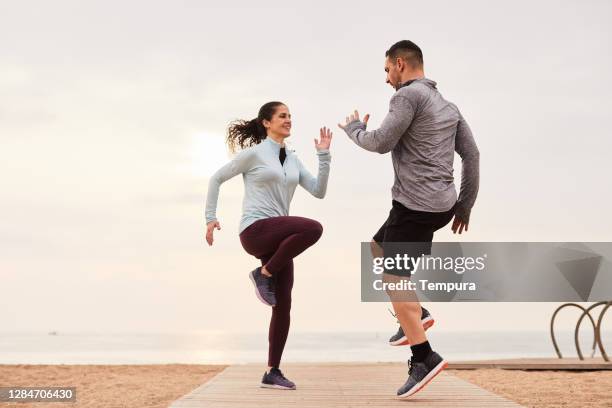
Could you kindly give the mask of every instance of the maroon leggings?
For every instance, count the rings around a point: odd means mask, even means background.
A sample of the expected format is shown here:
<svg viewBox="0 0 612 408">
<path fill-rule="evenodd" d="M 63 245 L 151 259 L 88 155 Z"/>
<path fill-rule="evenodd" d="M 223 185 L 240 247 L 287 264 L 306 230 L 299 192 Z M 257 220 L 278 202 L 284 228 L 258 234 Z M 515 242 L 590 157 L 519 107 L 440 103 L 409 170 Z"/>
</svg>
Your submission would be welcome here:
<svg viewBox="0 0 612 408">
<path fill-rule="evenodd" d="M 281 358 L 288 334 L 290 323 L 291 295 L 293 284 L 293 258 L 317 242 L 322 234 L 323 229 L 320 223 L 311 219 L 293 216 L 280 216 L 259 220 L 247 227 L 240 235 L 241 243 L 246 252 L 261 260 L 262 265 L 271 273 L 275 281 L 276 306 L 272 308 L 272 314 L 269 329 L 269 342 L 268 365 L 272 367 L 279 367 Z"/>
</svg>

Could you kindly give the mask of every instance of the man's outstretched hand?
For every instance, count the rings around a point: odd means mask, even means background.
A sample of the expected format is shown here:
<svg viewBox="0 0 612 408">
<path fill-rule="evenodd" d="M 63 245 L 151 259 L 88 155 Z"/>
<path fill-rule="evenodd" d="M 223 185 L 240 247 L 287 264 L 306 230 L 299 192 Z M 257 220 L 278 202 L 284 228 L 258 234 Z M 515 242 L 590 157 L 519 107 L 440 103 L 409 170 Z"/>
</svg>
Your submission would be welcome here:
<svg viewBox="0 0 612 408">
<path fill-rule="evenodd" d="M 453 233 L 457 233 L 461 234 L 464 229 L 467 233 L 468 229 L 468 223 L 463 221 L 459 217 L 455 215 L 452 226 L 452 229 Z"/>
<path fill-rule="evenodd" d="M 341 129 L 345 129 L 346 126 L 351 122 L 355 120 L 359 120 L 359 114 L 357 110 L 355 110 L 354 113 L 349 116 L 346 117 L 345 124 L 343 125 L 339 122 L 338 125 Z M 363 122 L 366 126 L 369 119 L 370 115 L 366 114 L 363 119 Z"/>
</svg>

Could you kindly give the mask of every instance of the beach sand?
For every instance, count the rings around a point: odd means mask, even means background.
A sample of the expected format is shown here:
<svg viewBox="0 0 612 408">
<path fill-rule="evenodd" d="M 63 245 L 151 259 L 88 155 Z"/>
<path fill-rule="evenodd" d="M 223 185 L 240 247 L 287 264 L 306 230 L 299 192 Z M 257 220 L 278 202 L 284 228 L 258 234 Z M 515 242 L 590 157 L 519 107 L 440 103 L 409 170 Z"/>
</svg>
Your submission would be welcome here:
<svg viewBox="0 0 612 408">
<path fill-rule="evenodd" d="M 0 403 L 0 408 L 40 408 L 44 407 L 101 408 L 130 407 L 165 408 L 173 401 L 205 382 L 222 370 L 225 366 L 172 364 L 168 365 L 0 365 L 0 386 L 77 386 L 77 403 Z M 579 372 L 547 371 L 527 371 L 492 369 L 448 370 L 445 371 L 529 407 L 612 407 L 612 371 Z M 405 380 L 398 378 L 398 384 Z"/>
<path fill-rule="evenodd" d="M 447 370 L 445 371 L 497 394 L 529 407 L 545 408 L 570 407 L 608 408 L 612 407 L 612 371 L 586 371 L 580 372 L 558 371 L 532 371 L 489 369 L 478 369 L 474 370 Z"/>
<path fill-rule="evenodd" d="M 54 402 L 50 403 L 0 403 L 0 408 L 40 408 L 44 407 L 61 408 L 65 407 L 76 408 L 117 408 L 121 407 L 132 408 L 167 408 L 170 403 L 207 381 L 226 366 L 169 364 L 170 365 L 0 365 L 0 386 L 76 386 L 77 402 L 67 403 Z"/>
</svg>

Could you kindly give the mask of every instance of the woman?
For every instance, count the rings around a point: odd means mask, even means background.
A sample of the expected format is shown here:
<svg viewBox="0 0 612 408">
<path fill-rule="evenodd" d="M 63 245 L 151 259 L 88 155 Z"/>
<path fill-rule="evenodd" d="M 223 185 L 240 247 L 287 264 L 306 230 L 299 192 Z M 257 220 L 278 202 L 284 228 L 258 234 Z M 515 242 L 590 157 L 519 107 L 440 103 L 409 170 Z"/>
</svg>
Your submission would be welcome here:
<svg viewBox="0 0 612 408">
<path fill-rule="evenodd" d="M 295 389 L 295 384 L 285 377 L 279 368 L 281 357 L 288 334 L 290 321 L 291 293 L 293 282 L 293 259 L 317 241 L 322 233 L 322 225 L 317 221 L 301 217 L 289 216 L 289 206 L 298 183 L 315 197 L 323 198 L 326 192 L 331 158 L 329 151 L 332 135 L 331 131 L 325 127 L 320 130 L 320 140 L 314 140 L 319 162 L 318 176 L 314 177 L 308 172 L 293 151 L 286 149 L 284 141 L 290 136 L 291 124 L 291 115 L 286 105 L 280 102 L 269 102 L 261 107 L 257 118 L 249 121 L 237 121 L 230 124 L 227 141 L 232 151 L 238 146 L 243 149 L 234 159 L 216 172 L 210 180 L 206 204 L 207 242 L 212 246 L 214 229 L 220 229 L 220 224 L 215 215 L 220 185 L 237 174 L 242 174 L 245 186 L 242 217 L 239 230 L 241 243 L 246 252 L 260 260 L 262 266 L 253 270 L 249 276 L 255 287 L 255 292 L 260 301 L 273 308 L 269 330 L 268 370 L 263 375 L 261 386 L 266 388 Z"/>
</svg>

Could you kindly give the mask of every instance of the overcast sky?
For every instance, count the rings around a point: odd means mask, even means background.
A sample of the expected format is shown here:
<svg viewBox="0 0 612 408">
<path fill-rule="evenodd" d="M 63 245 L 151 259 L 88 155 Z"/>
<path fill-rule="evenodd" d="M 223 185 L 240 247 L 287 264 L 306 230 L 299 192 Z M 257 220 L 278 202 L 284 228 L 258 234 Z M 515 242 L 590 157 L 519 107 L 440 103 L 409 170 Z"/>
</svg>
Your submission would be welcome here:
<svg viewBox="0 0 612 408">
<path fill-rule="evenodd" d="M 326 229 L 321 241 L 296 260 L 293 330 L 388 330 L 395 328 L 383 305 L 359 303 L 359 241 L 368 241 L 388 215 L 392 174 L 391 157 L 359 150 L 335 125 L 353 109 L 371 113 L 370 128 L 375 128 L 385 116 L 393 90 L 385 83 L 384 52 L 394 42 L 407 38 L 422 46 L 426 72 L 446 98 L 456 103 L 470 124 L 481 153 L 481 187 L 467 235 L 455 238 L 447 228 L 436 235 L 436 240 L 513 241 L 610 241 L 612 228 L 609 212 L 612 195 L 611 126 L 612 69 L 610 16 L 612 7 L 608 1 L 416 2 L 232 2 L 213 7 L 204 1 L 0 1 L 0 215 L 0 319 L 3 330 L 158 330 L 267 330 L 268 310 L 255 299 L 247 274 L 258 262 L 243 251 L 237 236 L 243 185 L 240 176 L 222 186 L 218 214 L 223 227 L 211 249 L 204 244 L 203 203 L 210 174 L 229 159 L 222 142 L 228 122 L 236 118 L 251 119 L 268 100 L 284 100 L 293 114 L 292 144 L 306 165 L 315 172 L 316 158 L 312 140 L 323 125 L 335 128 L 328 196 L 321 202 L 298 188 L 290 212 L 320 220 Z M 434 305 L 440 329 L 458 330 L 473 325 L 475 316 L 491 329 L 545 329 L 554 304 Z"/>
</svg>

